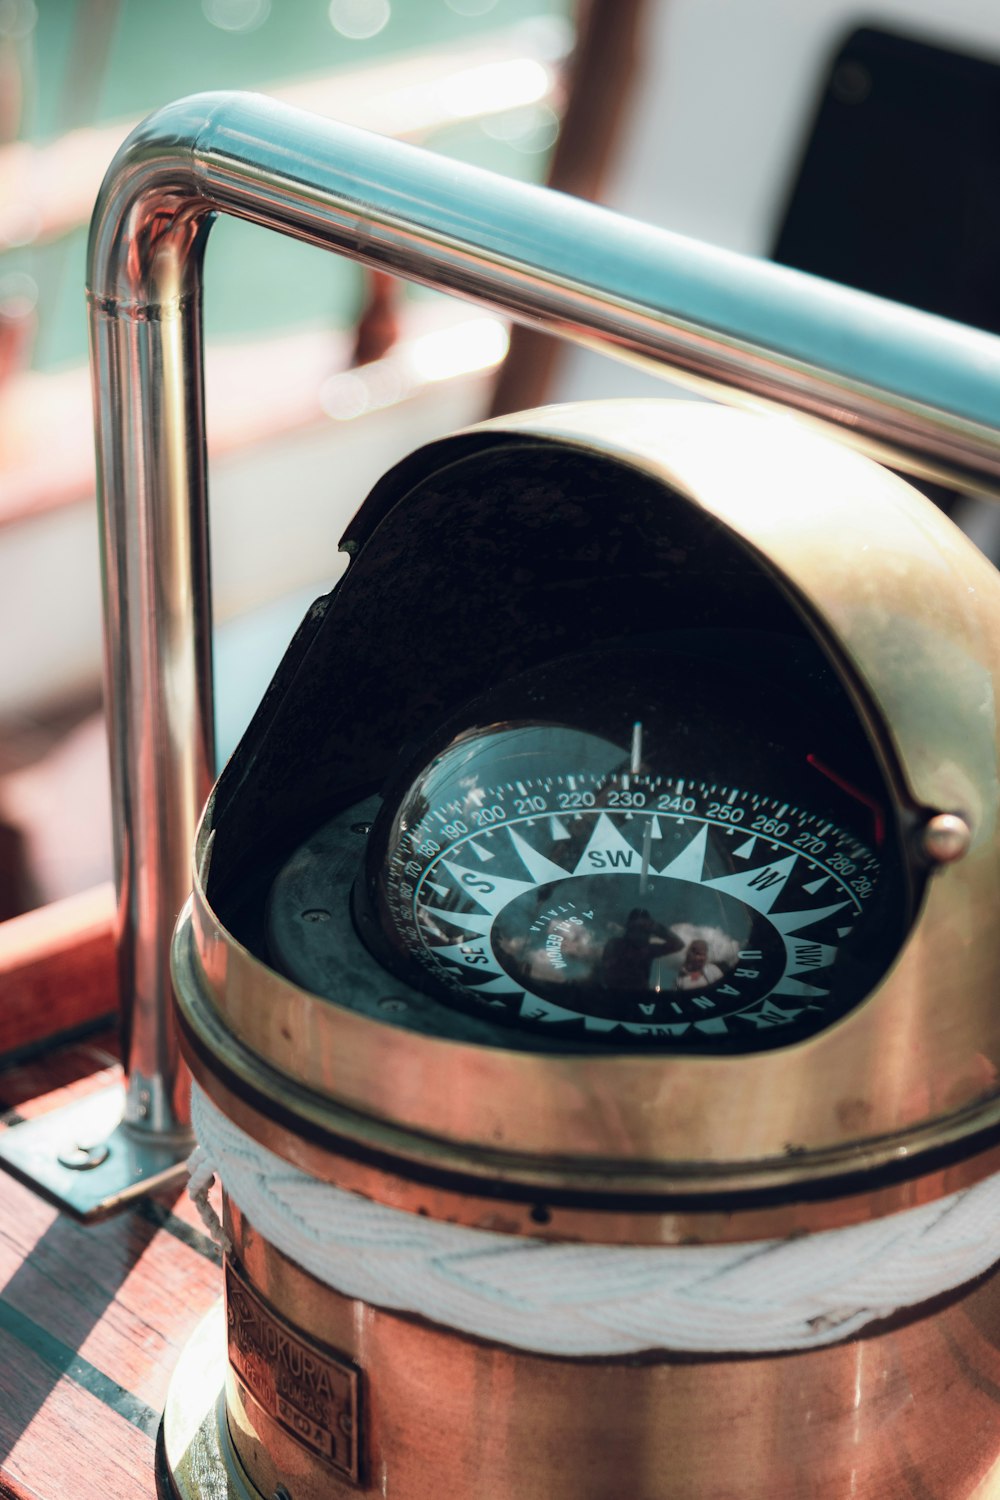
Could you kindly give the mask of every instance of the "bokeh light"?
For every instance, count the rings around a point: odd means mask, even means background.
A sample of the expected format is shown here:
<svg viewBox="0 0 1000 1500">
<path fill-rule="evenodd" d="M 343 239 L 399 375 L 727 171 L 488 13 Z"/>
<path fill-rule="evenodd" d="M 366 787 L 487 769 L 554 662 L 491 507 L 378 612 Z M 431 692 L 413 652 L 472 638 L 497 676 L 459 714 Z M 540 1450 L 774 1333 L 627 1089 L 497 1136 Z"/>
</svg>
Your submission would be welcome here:
<svg viewBox="0 0 1000 1500">
<path fill-rule="evenodd" d="M 517 150 L 529 154 L 539 154 L 547 151 L 553 146 L 559 131 L 559 118 L 548 105 L 537 104 L 514 110 L 483 121 L 482 126 L 484 132 L 494 139 L 502 141 Z"/>
<path fill-rule="evenodd" d="M 37 8 L 33 0 L 0 0 L 0 36 L 16 40 L 24 39 L 29 36 L 35 27 L 38 17 Z"/>
<path fill-rule="evenodd" d="M 203 13 L 210 23 L 222 30 L 243 33 L 255 30 L 267 20 L 271 9 L 270 0 L 202 0 Z"/>
<path fill-rule="evenodd" d="M 0 313 L 7 318 L 19 318 L 31 315 L 36 310 L 39 294 L 39 288 L 34 278 L 25 272 L 11 271 L 0 276 Z"/>
<path fill-rule="evenodd" d="M 330 0 L 329 11 L 329 22 L 339 34 L 351 40 L 366 40 L 379 34 L 390 21 L 391 11 L 389 0 Z"/>
<path fill-rule="evenodd" d="M 468 17 L 485 15 L 496 7 L 498 0 L 446 0 L 446 4 L 454 12 L 459 15 Z"/>
</svg>

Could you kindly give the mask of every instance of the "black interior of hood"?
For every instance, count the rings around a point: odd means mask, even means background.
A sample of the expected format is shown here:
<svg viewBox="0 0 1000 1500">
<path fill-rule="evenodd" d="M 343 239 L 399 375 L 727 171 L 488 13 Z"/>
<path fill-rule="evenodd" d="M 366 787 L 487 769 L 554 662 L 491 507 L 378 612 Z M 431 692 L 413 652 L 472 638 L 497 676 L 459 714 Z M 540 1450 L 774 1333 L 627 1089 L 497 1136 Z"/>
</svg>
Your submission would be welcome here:
<svg viewBox="0 0 1000 1500">
<path fill-rule="evenodd" d="M 387 505 L 383 486 L 372 495 L 380 515 L 336 589 L 313 608 L 289 647 L 270 689 L 218 784 L 208 896 L 218 914 L 238 937 L 249 891 L 313 826 L 381 786 L 392 767 L 469 699 L 527 667 L 612 639 L 657 636 L 672 629 L 752 628 L 801 638 L 808 635 L 798 615 L 763 567 L 713 519 L 662 483 L 618 460 L 550 442 L 499 437 L 430 473 Z"/>
</svg>

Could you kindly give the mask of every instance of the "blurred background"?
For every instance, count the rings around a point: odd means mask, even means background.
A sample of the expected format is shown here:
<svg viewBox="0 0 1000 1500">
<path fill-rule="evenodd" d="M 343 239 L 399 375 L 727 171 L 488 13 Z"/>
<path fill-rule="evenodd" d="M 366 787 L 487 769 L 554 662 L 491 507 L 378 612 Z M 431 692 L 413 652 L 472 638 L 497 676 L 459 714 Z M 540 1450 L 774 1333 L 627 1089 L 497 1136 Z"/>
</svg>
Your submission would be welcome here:
<svg viewBox="0 0 1000 1500">
<path fill-rule="evenodd" d="M 877 0 L 860 8 L 843 0 L 172 0 L 0 0 L 0 919 L 90 889 L 111 876 L 110 811 L 102 714 L 100 597 L 84 293 L 86 224 L 105 168 L 132 124 L 161 103 L 201 89 L 248 88 L 493 169 L 596 199 L 664 227 L 1000 331 L 1000 8 L 991 0 Z M 665 382 L 507 326 L 482 310 L 362 272 L 342 259 L 230 220 L 219 221 L 209 243 L 205 293 L 219 757 L 229 755 L 308 603 L 334 583 L 342 567 L 337 540 L 378 475 L 417 444 L 487 414 L 552 400 L 666 391 Z M 936 497 L 992 556 L 997 550 L 995 513 L 981 500 L 936 491 Z"/>
</svg>

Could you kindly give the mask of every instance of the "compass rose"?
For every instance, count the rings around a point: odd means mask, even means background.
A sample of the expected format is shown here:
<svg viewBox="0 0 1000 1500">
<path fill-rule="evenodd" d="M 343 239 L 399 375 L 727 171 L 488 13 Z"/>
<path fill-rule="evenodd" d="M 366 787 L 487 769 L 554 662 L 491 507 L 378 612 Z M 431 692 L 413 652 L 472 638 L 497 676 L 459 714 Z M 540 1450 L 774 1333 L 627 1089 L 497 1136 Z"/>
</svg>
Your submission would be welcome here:
<svg viewBox="0 0 1000 1500">
<path fill-rule="evenodd" d="M 705 1037 L 790 1024 L 807 1008 L 820 1011 L 830 991 L 824 980 L 837 962 L 839 932 L 849 932 L 855 902 L 826 875 L 815 880 L 816 864 L 763 838 L 745 839 L 721 860 L 705 819 L 585 808 L 574 813 L 575 837 L 560 819 L 496 823 L 482 833 L 461 838 L 430 862 L 413 896 L 421 960 L 448 985 L 464 987 L 472 1003 L 515 1014 L 520 1021 L 546 1027 L 571 1023 L 586 1033 L 605 1034 L 619 1027 L 635 1036 L 679 1038 L 692 1031 Z"/>
</svg>

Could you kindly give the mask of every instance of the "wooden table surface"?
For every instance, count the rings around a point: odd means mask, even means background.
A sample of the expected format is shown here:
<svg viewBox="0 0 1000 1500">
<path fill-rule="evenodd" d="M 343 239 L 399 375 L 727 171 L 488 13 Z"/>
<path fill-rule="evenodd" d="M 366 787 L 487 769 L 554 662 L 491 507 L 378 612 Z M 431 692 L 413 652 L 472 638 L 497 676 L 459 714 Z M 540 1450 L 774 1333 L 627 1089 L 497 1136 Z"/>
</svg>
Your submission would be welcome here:
<svg viewBox="0 0 1000 1500">
<path fill-rule="evenodd" d="M 156 1433 L 170 1378 L 184 1343 L 222 1291 L 220 1259 L 182 1188 L 150 1195 L 119 1215 L 86 1227 L 0 1171 L 0 1496 L 5 1500 L 112 1500 L 155 1495 L 154 1460 Z M 0 1130 L 113 1081 L 119 1070 L 108 1050 L 114 1039 L 103 1037 L 61 1048 L 36 1063 L 0 1069 Z"/>
</svg>

